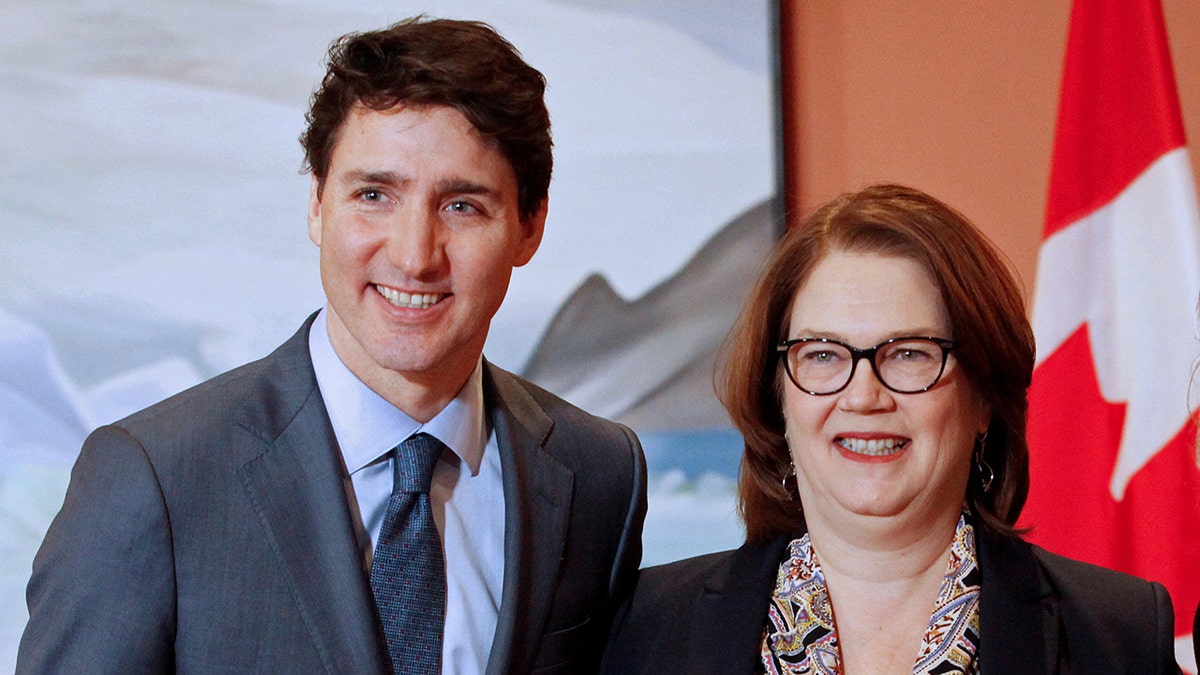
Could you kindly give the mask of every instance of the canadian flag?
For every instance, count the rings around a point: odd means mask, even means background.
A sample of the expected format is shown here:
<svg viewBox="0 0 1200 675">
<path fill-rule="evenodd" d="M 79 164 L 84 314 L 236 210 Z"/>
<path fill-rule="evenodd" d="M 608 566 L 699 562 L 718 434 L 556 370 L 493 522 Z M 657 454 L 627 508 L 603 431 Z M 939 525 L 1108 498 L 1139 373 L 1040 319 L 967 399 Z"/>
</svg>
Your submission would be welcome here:
<svg viewBox="0 0 1200 675">
<path fill-rule="evenodd" d="M 1192 618 L 1200 598 L 1200 486 L 1193 405 L 1200 396 L 1200 381 L 1193 378 L 1200 356 L 1197 310 L 1200 299 L 1200 219 L 1160 0 L 1075 0 L 1072 11 L 1052 165 L 1044 238 L 1039 257 L 1032 320 L 1038 347 L 1029 411 L 1032 484 L 1021 525 L 1034 528 L 1028 538 L 1055 552 L 1164 583 L 1176 608 L 1176 653 L 1181 666 L 1197 672 L 1191 647 Z"/>
</svg>

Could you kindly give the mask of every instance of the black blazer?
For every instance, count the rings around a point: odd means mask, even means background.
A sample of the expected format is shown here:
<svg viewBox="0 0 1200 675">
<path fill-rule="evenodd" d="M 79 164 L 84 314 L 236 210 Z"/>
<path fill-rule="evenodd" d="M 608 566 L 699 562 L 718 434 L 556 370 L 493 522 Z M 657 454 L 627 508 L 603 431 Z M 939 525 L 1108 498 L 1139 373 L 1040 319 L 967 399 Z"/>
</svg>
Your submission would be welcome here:
<svg viewBox="0 0 1200 675">
<path fill-rule="evenodd" d="M 976 537 L 982 578 L 980 662 L 983 672 L 991 675 L 1060 673 L 1099 675 L 1179 673 L 1173 650 L 1173 613 L 1169 597 L 1161 585 L 1057 556 L 1018 539 L 983 535 Z M 769 599 L 789 538 L 781 537 L 773 541 L 642 570 L 633 598 L 624 603 L 600 672 L 614 675 L 688 673 L 732 675 L 762 673 L 759 652 Z"/>
<path fill-rule="evenodd" d="M 265 359 L 236 369 L 91 434 L 74 466 L 65 502 L 37 554 L 27 594 L 30 618 L 19 648 L 17 672 L 379 673 L 391 670 L 375 619 L 369 582 L 356 541 L 347 492 L 350 483 L 313 373 L 307 341 L 311 317 L 296 335 Z M 505 569 L 499 619 L 487 673 L 572 672 L 594 670 L 607 633 L 615 596 L 633 583 L 641 556 L 640 534 L 646 505 L 644 459 L 636 437 L 626 428 L 589 415 L 502 369 L 485 364 L 484 395 L 501 454 L 505 504 Z"/>
</svg>

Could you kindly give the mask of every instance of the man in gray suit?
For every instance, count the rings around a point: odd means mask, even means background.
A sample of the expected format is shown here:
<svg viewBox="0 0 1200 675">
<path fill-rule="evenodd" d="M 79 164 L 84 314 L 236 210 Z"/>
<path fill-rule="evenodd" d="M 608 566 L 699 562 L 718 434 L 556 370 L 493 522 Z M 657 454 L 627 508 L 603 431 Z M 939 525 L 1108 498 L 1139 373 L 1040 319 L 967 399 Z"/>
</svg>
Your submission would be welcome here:
<svg viewBox="0 0 1200 675">
<path fill-rule="evenodd" d="M 542 239 L 552 159 L 543 78 L 502 38 L 482 23 L 418 19 L 339 40 L 330 51 L 329 70 L 313 99 L 302 141 L 313 177 L 308 216 L 310 237 L 318 247 L 327 305 L 275 352 L 92 433 L 79 455 L 64 504 L 37 555 L 27 595 L 30 617 L 18 654 L 18 672 L 390 672 L 393 667 L 372 587 L 372 562 L 392 491 L 396 448 L 414 434 L 428 434 L 442 444 L 427 493 L 446 564 L 440 666 L 445 673 L 585 672 L 594 670 L 606 637 L 612 604 L 636 575 L 645 505 L 644 461 L 637 438 L 624 427 L 594 417 L 482 359 L 483 345 L 514 268 L 529 261 Z"/>
</svg>

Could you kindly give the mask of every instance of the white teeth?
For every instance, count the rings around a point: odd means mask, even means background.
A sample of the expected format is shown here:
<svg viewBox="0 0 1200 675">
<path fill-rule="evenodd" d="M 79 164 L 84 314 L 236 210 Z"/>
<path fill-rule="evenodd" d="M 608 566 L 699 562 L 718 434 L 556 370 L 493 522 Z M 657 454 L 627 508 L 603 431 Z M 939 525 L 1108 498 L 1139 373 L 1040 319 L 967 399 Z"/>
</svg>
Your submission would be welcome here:
<svg viewBox="0 0 1200 675">
<path fill-rule="evenodd" d="M 375 287 L 380 294 L 391 304 L 398 307 L 427 309 L 443 299 L 444 294 L 436 293 L 410 293 L 396 290 L 376 283 Z"/>
<path fill-rule="evenodd" d="M 836 441 L 840 446 L 853 453 L 871 456 L 884 456 L 897 453 L 907 444 L 907 440 L 900 438 L 876 439 L 859 439 L 842 437 Z"/>
</svg>

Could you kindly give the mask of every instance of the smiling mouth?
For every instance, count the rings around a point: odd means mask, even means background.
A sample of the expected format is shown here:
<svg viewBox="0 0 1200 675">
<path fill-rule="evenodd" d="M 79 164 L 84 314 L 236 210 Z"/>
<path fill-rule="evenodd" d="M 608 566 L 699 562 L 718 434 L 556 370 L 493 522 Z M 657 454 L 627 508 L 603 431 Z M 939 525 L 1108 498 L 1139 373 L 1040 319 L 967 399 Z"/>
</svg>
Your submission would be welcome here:
<svg viewBox="0 0 1200 675">
<path fill-rule="evenodd" d="M 884 457 L 899 453 L 909 445 L 911 440 L 903 438 L 865 439 L 840 437 L 834 440 L 837 445 L 851 453 L 872 457 Z"/>
<path fill-rule="evenodd" d="M 404 308 L 427 309 L 444 299 L 449 294 L 439 293 L 409 293 L 378 284 L 374 284 L 375 288 L 384 299 L 394 306 Z"/>
</svg>

